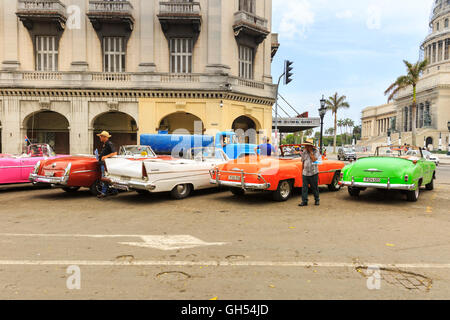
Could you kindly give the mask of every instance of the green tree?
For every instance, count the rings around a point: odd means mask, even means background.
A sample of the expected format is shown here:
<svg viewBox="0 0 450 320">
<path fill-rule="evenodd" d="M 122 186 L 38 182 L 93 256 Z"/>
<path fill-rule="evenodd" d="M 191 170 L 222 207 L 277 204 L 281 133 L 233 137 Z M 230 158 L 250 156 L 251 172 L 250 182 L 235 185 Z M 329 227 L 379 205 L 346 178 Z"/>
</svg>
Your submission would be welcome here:
<svg viewBox="0 0 450 320">
<path fill-rule="evenodd" d="M 396 81 L 389 86 L 385 93 L 388 97 L 388 102 L 392 101 L 397 96 L 398 92 L 408 87 L 412 86 L 413 90 L 412 120 L 412 144 L 417 146 L 416 135 L 416 129 L 417 95 L 417 85 L 423 73 L 427 67 L 429 63 L 427 59 L 423 60 L 413 64 L 405 60 L 403 61 L 406 66 L 407 70 L 407 74 L 402 76 L 398 77 Z"/>
<path fill-rule="evenodd" d="M 344 125 L 344 120 L 340 119 L 339 121 L 338 119 L 337 125 L 340 130 L 340 134 L 341 140 L 342 142 L 343 132 L 342 132 Z"/>
</svg>

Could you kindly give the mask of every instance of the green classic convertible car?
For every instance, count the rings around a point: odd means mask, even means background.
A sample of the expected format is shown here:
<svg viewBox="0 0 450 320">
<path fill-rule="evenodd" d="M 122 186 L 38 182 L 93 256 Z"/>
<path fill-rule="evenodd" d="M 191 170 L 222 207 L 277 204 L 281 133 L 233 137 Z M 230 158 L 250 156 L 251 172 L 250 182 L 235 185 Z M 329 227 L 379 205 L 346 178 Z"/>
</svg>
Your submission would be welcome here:
<svg viewBox="0 0 450 320">
<path fill-rule="evenodd" d="M 346 166 L 342 171 L 340 185 L 348 187 L 349 194 L 354 197 L 358 197 L 360 193 L 368 188 L 395 190 L 401 190 L 406 193 L 408 201 L 414 202 L 418 200 L 420 192 L 420 188 L 424 186 L 428 190 L 433 190 L 436 171 L 436 165 L 431 161 L 427 161 L 424 157 L 420 148 L 408 146 L 388 147 L 378 147 L 374 156 L 362 158 Z"/>
</svg>

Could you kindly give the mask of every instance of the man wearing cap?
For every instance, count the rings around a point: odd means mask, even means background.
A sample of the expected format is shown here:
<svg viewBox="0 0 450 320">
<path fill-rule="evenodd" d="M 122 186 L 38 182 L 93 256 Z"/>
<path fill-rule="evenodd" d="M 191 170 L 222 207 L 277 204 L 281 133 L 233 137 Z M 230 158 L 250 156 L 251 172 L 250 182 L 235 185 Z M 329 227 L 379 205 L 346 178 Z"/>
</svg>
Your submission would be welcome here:
<svg viewBox="0 0 450 320">
<path fill-rule="evenodd" d="M 100 139 L 100 140 L 103 144 L 101 153 L 99 155 L 99 160 L 101 168 L 102 176 L 103 178 L 105 175 L 105 160 L 112 157 L 117 155 L 116 149 L 115 148 L 113 144 L 110 140 L 111 136 L 108 132 L 104 131 L 103 132 L 97 135 Z M 104 198 L 106 197 L 107 189 L 108 187 L 106 183 L 102 182 L 102 190 L 100 194 L 97 196 L 100 198 Z"/>
<path fill-rule="evenodd" d="M 315 148 L 311 139 L 309 139 L 304 143 L 305 149 L 302 153 L 303 173 L 302 202 L 299 206 L 303 207 L 308 205 L 308 186 L 310 185 L 314 195 L 315 199 L 315 205 L 318 206 L 320 205 L 320 199 L 318 185 L 318 173 L 319 175 L 318 165 L 317 161 L 321 161 L 321 155 L 319 149 Z"/>
</svg>

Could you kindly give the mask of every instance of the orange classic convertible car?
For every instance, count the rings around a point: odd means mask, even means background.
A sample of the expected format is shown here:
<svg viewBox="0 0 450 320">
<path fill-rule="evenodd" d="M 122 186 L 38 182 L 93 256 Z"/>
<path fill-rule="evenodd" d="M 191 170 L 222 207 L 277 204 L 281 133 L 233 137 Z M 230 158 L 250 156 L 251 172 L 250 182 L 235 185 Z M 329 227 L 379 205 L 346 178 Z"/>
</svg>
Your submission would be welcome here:
<svg viewBox="0 0 450 320">
<path fill-rule="evenodd" d="M 211 170 L 211 183 L 232 188 L 231 192 L 236 195 L 244 195 L 246 190 L 254 191 L 258 190 L 272 192 L 274 200 L 279 201 L 287 201 L 292 194 L 293 188 L 302 188 L 302 164 L 300 151 L 301 145 L 284 145 L 280 147 L 281 153 L 281 157 L 270 157 L 250 155 L 229 162 L 218 166 L 213 170 Z M 338 191 L 340 188 L 339 184 L 340 174 L 345 165 L 343 161 L 331 161 L 324 157 L 319 165 L 319 185 L 327 185 L 330 191 Z"/>
</svg>

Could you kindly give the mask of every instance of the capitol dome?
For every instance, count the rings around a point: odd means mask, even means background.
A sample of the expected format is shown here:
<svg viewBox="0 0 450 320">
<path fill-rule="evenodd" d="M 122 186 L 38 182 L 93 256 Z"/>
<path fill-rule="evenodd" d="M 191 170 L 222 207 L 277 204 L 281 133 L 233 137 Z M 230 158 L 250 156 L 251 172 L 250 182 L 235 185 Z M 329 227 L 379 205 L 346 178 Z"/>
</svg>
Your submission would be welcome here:
<svg viewBox="0 0 450 320">
<path fill-rule="evenodd" d="M 423 55 L 430 63 L 430 71 L 437 71 L 441 70 L 442 65 L 450 63 L 450 0 L 435 0 L 433 6 L 430 19 L 430 34 L 425 39 L 422 45 Z"/>
</svg>

